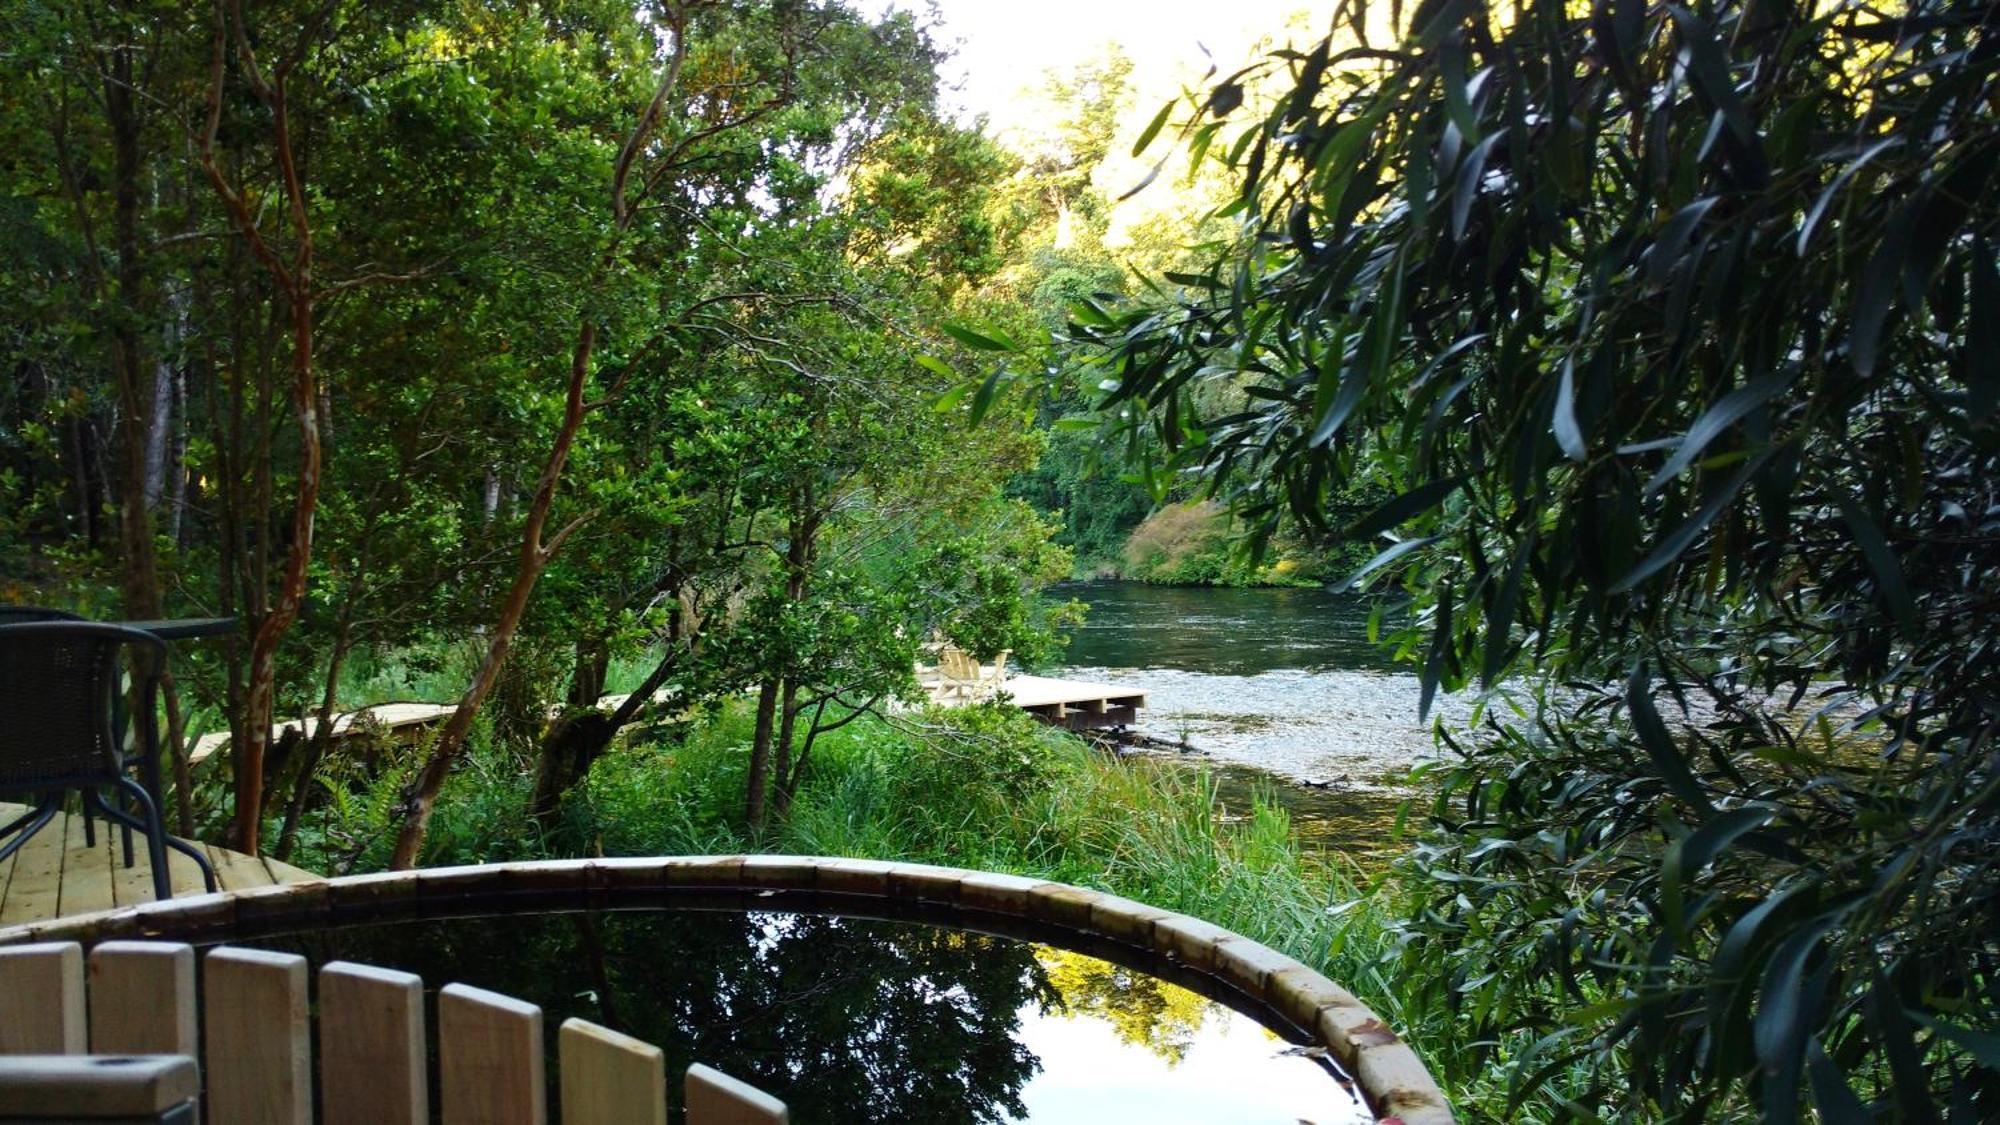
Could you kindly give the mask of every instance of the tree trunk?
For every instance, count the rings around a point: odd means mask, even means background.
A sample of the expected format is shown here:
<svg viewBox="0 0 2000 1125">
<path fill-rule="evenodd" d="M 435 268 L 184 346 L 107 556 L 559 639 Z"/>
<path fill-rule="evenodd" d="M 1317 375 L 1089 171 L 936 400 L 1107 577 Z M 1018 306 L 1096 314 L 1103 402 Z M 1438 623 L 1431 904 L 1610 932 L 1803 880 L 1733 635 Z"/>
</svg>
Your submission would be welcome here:
<svg viewBox="0 0 2000 1125">
<path fill-rule="evenodd" d="M 760 686 L 748 774 L 745 819 L 752 833 L 761 833 L 765 819 L 771 745 L 774 733 L 774 723 L 780 692 L 780 684 L 778 678 L 768 678 Z"/>
<path fill-rule="evenodd" d="M 187 499 L 186 493 L 188 480 L 187 459 L 189 428 L 187 420 L 186 372 L 177 370 L 174 378 L 172 406 L 172 415 L 175 420 L 175 437 L 169 471 L 171 487 L 168 503 L 168 540 L 178 548 L 182 545 L 183 525 Z"/>
<path fill-rule="evenodd" d="M 796 705 L 798 686 L 795 678 L 787 677 L 784 682 L 778 706 L 779 726 L 774 745 L 773 789 L 774 795 L 771 805 L 774 820 L 782 821 L 788 808 L 788 801 L 785 796 L 793 769 L 793 746 L 798 709 Z"/>
<path fill-rule="evenodd" d="M 594 708 L 603 695 L 608 673 L 610 650 L 607 640 L 602 635 L 592 634 L 578 640 L 575 645 L 574 668 L 565 701 L 570 708 Z"/>
<path fill-rule="evenodd" d="M 594 709 L 570 712 L 549 729 L 538 756 L 537 780 L 529 805 L 529 815 L 546 828 L 552 823 L 563 796 L 586 777 L 592 765 L 608 749 L 620 730 L 651 702 L 653 696 L 680 667 L 683 659 L 698 649 L 699 637 L 691 615 L 676 614 L 669 631 L 664 654 L 641 684 L 608 716 Z"/>
<path fill-rule="evenodd" d="M 296 842 L 296 836 L 318 767 L 332 741 L 340 672 L 351 645 L 353 608 L 360 580 L 350 583 L 332 643 L 320 706 L 316 716 L 316 725 L 306 747 L 305 755 L 293 782 L 279 839 L 274 854 L 278 860 L 289 860 Z"/>
<path fill-rule="evenodd" d="M 159 618 L 161 606 L 154 549 L 150 469 L 153 450 L 163 436 L 157 423 L 159 393 L 165 387 L 147 362 L 140 329 L 146 305 L 146 279 L 139 226 L 140 188 L 139 122 L 133 100 L 133 44 L 123 43 L 110 48 L 104 85 L 105 106 L 113 147 L 114 236 L 116 247 L 116 309 L 112 327 L 113 365 L 120 407 L 118 442 L 123 470 L 120 481 L 120 536 L 123 561 L 121 580 L 125 612 L 135 619 Z"/>
<path fill-rule="evenodd" d="M 277 649 L 297 616 L 305 590 L 320 482 L 320 392 L 313 360 L 315 321 L 314 248 L 306 195 L 292 137 L 286 81 L 291 69 L 289 60 L 268 80 L 260 67 L 239 10 L 234 21 L 237 59 L 254 93 L 270 114 L 275 162 L 280 175 L 293 243 L 289 263 L 264 239 L 256 214 L 216 164 L 214 147 L 220 124 L 232 18 L 227 0 L 218 0 L 210 72 L 208 116 L 199 151 L 202 166 L 241 236 L 278 285 L 288 305 L 291 342 L 291 397 L 299 438 L 298 482 L 293 504 L 290 539 L 275 598 L 255 629 L 249 657 L 240 741 L 233 743 L 235 806 L 231 837 L 234 848 L 252 856 L 259 854 L 265 766 L 274 703 Z"/>
<path fill-rule="evenodd" d="M 521 555 L 514 581 L 490 637 L 485 658 L 438 739 L 403 803 L 404 818 L 390 866 L 401 871 L 415 865 L 436 799 L 469 734 L 478 711 L 506 663 L 515 633 L 541 574 L 579 523 L 569 523 L 545 544 L 542 538 L 563 468 L 586 413 L 585 391 L 597 337 L 596 325 L 586 320 L 579 332 L 572 358 L 564 418 L 549 452 L 524 528 Z"/>
</svg>

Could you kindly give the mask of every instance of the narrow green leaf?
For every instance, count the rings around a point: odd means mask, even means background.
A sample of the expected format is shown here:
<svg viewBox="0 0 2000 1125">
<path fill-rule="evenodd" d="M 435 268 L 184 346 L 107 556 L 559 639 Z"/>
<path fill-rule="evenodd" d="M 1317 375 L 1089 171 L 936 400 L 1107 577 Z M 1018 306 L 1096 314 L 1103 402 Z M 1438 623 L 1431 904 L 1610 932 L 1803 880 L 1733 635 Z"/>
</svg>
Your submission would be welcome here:
<svg viewBox="0 0 2000 1125">
<path fill-rule="evenodd" d="M 1483 183 L 1486 164 L 1492 151 L 1504 137 L 1505 133 L 1495 133 L 1480 141 L 1464 159 L 1460 165 L 1454 180 L 1451 215 L 1452 236 L 1454 240 L 1463 239 L 1468 225 L 1471 207 L 1477 196 Z"/>
<path fill-rule="evenodd" d="M 1131 151 L 1134 157 L 1139 156 L 1157 137 L 1166 123 L 1176 102 L 1170 101 L 1163 106 L 1138 137 Z"/>
<path fill-rule="evenodd" d="M 1827 1055 L 1817 1037 L 1808 1040 L 1807 1055 L 1808 1075 L 1820 1121 L 1828 1125 L 1873 1125 L 1875 1119 L 1861 1099 L 1855 1094 L 1837 1065 Z"/>
<path fill-rule="evenodd" d="M 1931 1088 L 1923 1064 L 1923 1052 L 1916 1043 L 1913 1025 L 1892 986 L 1879 970 L 1872 972 L 1865 1010 L 1869 1025 L 1877 1041 L 1881 1043 L 1893 1080 L 1893 1093 L 1900 1120 L 1908 1125 L 1936 1125 L 1938 1115 L 1931 1101 Z"/>
<path fill-rule="evenodd" d="M 1674 268 L 1686 252 L 1702 220 L 1719 200 L 1711 196 L 1687 205 L 1675 213 L 1664 226 L 1647 253 L 1646 267 L 1648 281 L 1655 286 L 1665 286 L 1674 278 Z"/>
<path fill-rule="evenodd" d="M 1919 207 L 1913 202 L 1901 208 L 1889 221 L 1875 252 L 1865 265 L 1856 285 L 1847 343 L 1849 363 L 1863 377 L 1872 374 L 1877 360 L 1883 331 L 1894 308 L 1911 234 Z"/>
<path fill-rule="evenodd" d="M 1351 590 L 1367 576 L 1413 551 L 1427 546 L 1437 541 L 1435 536 L 1400 541 L 1380 552 L 1361 568 L 1335 587 L 1336 592 Z"/>
<path fill-rule="evenodd" d="M 929 355 L 918 354 L 913 357 L 915 362 L 920 366 L 943 378 L 954 382 L 958 380 L 959 376 L 950 366 Z"/>
<path fill-rule="evenodd" d="M 1566 358 L 1563 365 L 1553 413 L 1552 428 L 1559 447 L 1570 460 L 1583 464 L 1587 456 L 1584 439 L 1576 416 L 1573 360 Z"/>
<path fill-rule="evenodd" d="M 1796 1119 L 1797 1086 L 1806 1048 L 1812 1014 L 1823 998 L 1805 988 L 1805 967 L 1825 935 L 1841 915 L 1830 910 L 1815 917 L 1787 936 L 1767 967 L 1759 988 L 1757 1008 L 1753 1021 L 1753 1043 L 1764 1072 L 1766 1096 L 1762 1102 L 1766 1120 L 1779 1125 L 1787 1125 Z"/>
<path fill-rule="evenodd" d="M 1005 369 L 1001 367 L 997 367 L 980 386 L 973 399 L 969 417 L 969 425 L 976 426 L 980 424 L 993 403 Z"/>
<path fill-rule="evenodd" d="M 1915 603 L 1903 576 L 1899 563 L 1877 524 L 1861 506 L 1850 498 L 1841 498 L 1839 506 L 1843 521 L 1847 524 L 1876 579 L 1878 590 L 1906 636 L 1914 638 L 1919 634 Z"/>
<path fill-rule="evenodd" d="M 1901 143 L 1901 137 L 1889 137 L 1877 142 L 1848 164 L 1828 185 L 1820 194 L 1801 225 L 1796 244 L 1796 253 L 1803 258 L 1810 239 L 1834 196 L 1864 167 L 1878 155 Z"/>
<path fill-rule="evenodd" d="M 1685 931 L 1687 921 L 1682 914 L 1686 887 L 1736 839 L 1767 824 L 1777 812 L 1768 806 L 1751 806 L 1724 811 L 1707 820 L 1694 831 L 1670 846 L 1663 862 L 1663 885 L 1666 920 L 1668 931 L 1678 936 Z"/>
<path fill-rule="evenodd" d="M 1338 391 L 1332 401 L 1327 403 L 1308 441 L 1309 447 L 1316 448 L 1325 444 L 1342 426 L 1362 399 L 1369 383 L 1365 371 L 1358 366 L 1349 368 L 1338 385 Z M 1334 357 L 1329 357 L 1328 363 L 1334 362 Z"/>
<path fill-rule="evenodd" d="M 1657 771 L 1669 790 L 1687 804 L 1704 814 L 1713 814 L 1713 805 L 1688 766 L 1686 758 L 1669 733 L 1652 700 L 1649 670 L 1643 662 L 1636 666 L 1627 683 L 1626 700 L 1635 732 Z"/>
<path fill-rule="evenodd" d="M 1011 352 L 1020 350 L 1020 345 L 1000 331 L 990 328 L 976 329 L 960 323 L 946 322 L 939 326 L 944 333 L 971 349 L 990 352 Z"/>
<path fill-rule="evenodd" d="M 1726 56 L 1707 23 L 1689 9 L 1677 4 L 1670 4 L 1665 7 L 1675 25 L 1695 88 L 1721 112 L 1729 128 L 1742 144 L 1756 144 L 1757 135 L 1748 113 L 1732 82 Z"/>
<path fill-rule="evenodd" d="M 1464 484 L 1464 477 L 1453 477 L 1423 484 L 1392 499 L 1349 527 L 1344 533 L 1348 538 L 1363 539 L 1393 528 L 1422 513 L 1434 508 Z"/>
<path fill-rule="evenodd" d="M 1171 151 L 1155 163 L 1140 181 L 1117 197 L 1117 202 L 1121 202 L 1131 199 L 1153 183 L 1160 176 L 1172 154 Z"/>
<path fill-rule="evenodd" d="M 939 413 L 948 413 L 956 409 L 972 389 L 972 384 L 962 384 L 947 391 L 937 399 L 933 405 L 933 409 Z"/>
<path fill-rule="evenodd" d="M 1707 501 L 1697 512 L 1663 540 L 1654 551 L 1611 587 L 1611 593 L 1618 594 L 1630 591 L 1660 570 L 1680 558 L 1696 537 L 1704 531 L 1736 497 L 1751 477 L 1769 459 L 1766 452 L 1746 461 Z"/>
<path fill-rule="evenodd" d="M 1929 1028 L 1938 1035 L 1967 1052 L 1981 1067 L 2000 1072 L 2000 1033 L 1967 1028 L 1955 1025 L 1921 1012 L 1911 1011 L 1908 1015 L 1915 1021 Z"/>
<path fill-rule="evenodd" d="M 1789 374 L 1773 373 L 1759 378 L 1718 400 L 1694 423 L 1680 440 L 1674 454 L 1646 484 L 1644 491 L 1649 497 L 1686 469 L 1712 441 L 1745 416 L 1787 388 L 1791 380 Z"/>
<path fill-rule="evenodd" d="M 1481 679 L 1482 687 L 1492 687 L 1505 661 L 1511 636 L 1513 622 L 1526 567 L 1535 550 L 1535 537 L 1531 534 L 1522 543 L 1509 567 L 1486 619 L 1487 632 L 1482 656 Z"/>
</svg>

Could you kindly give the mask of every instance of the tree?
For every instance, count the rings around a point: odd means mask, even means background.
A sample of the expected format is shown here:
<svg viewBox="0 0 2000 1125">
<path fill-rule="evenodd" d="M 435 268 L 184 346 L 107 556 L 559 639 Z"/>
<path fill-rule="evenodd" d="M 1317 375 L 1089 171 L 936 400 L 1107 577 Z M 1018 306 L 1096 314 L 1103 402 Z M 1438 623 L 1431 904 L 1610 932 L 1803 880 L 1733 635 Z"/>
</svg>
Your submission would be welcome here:
<svg viewBox="0 0 2000 1125">
<path fill-rule="evenodd" d="M 1177 125 L 1191 149 L 1234 169 L 1251 242 L 1136 306 L 1079 305 L 1070 335 L 1116 387 L 1103 399 L 1117 437 L 1151 445 L 1157 467 L 1199 475 L 1266 536 L 1287 510 L 1304 523 L 1388 539 L 1364 574 L 1417 599 L 1424 698 L 1472 682 L 1526 688 L 1519 716 L 1499 705 L 1442 782 L 1436 826 L 1408 865 L 1421 900 L 1402 989 L 1435 989 L 1465 1013 L 1454 1042 L 1430 1045 L 1447 1072 L 1511 1063 L 1515 1098 L 1583 1119 L 1819 1118 L 1984 1119 L 2000 1096 L 1995 1060 L 2000 756 L 1993 737 L 2000 668 L 1986 622 L 2000 606 L 1994 482 L 2000 480 L 1999 379 L 1993 329 L 1997 50 L 1986 4 L 1653 5 L 1422 3 L 1391 29 L 1351 4 L 1326 39 L 1216 83 Z M 1245 83 L 1276 67 L 1288 91 L 1271 113 L 1236 126 Z M 1329 499 L 1358 480 L 1387 486 L 1396 497 L 1369 513 L 1339 512 Z"/>
</svg>

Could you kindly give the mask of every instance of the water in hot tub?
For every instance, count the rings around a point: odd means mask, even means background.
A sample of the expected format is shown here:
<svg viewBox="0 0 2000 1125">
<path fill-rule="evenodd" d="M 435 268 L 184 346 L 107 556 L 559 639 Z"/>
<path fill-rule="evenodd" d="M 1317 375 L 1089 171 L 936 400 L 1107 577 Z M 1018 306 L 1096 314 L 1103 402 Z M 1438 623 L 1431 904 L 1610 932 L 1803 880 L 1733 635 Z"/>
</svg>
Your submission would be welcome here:
<svg viewBox="0 0 2000 1125">
<path fill-rule="evenodd" d="M 385 924 L 258 939 L 251 945 L 302 952 L 316 963 L 345 959 L 418 973 L 430 990 L 459 981 L 540 1004 L 551 1048 L 561 1020 L 578 1015 L 661 1046 L 672 1077 L 697 1060 L 757 1085 L 788 1103 L 794 1122 L 1161 1123 L 1355 1123 L 1373 1120 L 1333 1065 L 1240 1012 L 1146 973 L 1052 946 L 929 925 L 795 914 L 650 909 L 630 912 L 536 914 Z"/>
</svg>

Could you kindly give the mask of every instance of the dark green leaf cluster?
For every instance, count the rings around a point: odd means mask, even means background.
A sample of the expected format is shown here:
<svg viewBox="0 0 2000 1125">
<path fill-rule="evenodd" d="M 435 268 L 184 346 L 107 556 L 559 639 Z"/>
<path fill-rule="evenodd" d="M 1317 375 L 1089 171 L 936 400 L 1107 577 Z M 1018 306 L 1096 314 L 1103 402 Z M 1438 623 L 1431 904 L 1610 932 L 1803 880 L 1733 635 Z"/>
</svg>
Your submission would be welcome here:
<svg viewBox="0 0 2000 1125">
<path fill-rule="evenodd" d="M 1266 533 L 1281 517 L 1385 538 L 1365 577 L 1416 597 L 1425 706 L 1437 690 L 1523 679 L 1530 691 L 1464 745 L 1435 812 L 1439 831 L 1413 864 L 1426 905 L 1411 933 L 1410 987 L 1443 989 L 1464 1006 L 1463 1042 L 1437 1047 L 1460 1075 L 1507 1057 L 1522 1098 L 1583 1119 L 1764 1118 L 1991 1120 L 2000 1090 L 1990 1043 L 2000 1020 L 2000 658 L 1992 625 L 2000 611 L 2000 354 L 1995 349 L 1999 42 L 1991 5 L 1936 0 L 1895 4 L 1433 3 L 1416 4 L 1385 48 L 1358 3 L 1323 42 L 1227 80 L 1183 129 L 1186 143 L 1235 171 L 1251 243 L 1136 306 L 1080 310 L 1069 334 L 1103 371 L 1112 429 L 1159 470 L 1201 478 Z M 1230 121 L 1243 82 L 1283 90 L 1267 118 Z M 1396 497 L 1365 516 L 1331 502 L 1360 481 Z"/>
</svg>

